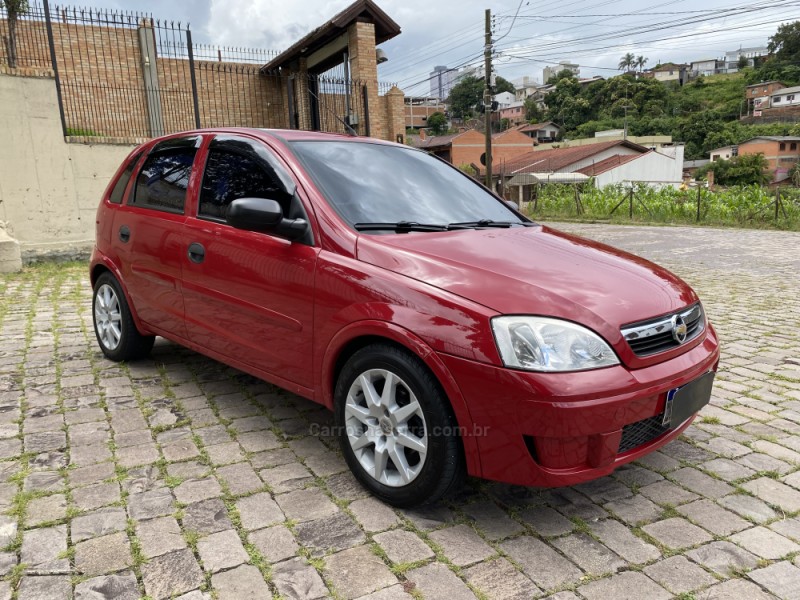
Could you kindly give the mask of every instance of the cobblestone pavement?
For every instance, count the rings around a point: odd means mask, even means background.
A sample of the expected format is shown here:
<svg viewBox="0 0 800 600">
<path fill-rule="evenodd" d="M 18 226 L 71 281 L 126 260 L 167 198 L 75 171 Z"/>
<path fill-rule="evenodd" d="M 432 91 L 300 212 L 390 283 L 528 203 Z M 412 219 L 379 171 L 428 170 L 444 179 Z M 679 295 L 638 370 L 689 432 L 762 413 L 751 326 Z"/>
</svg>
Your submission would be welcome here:
<svg viewBox="0 0 800 600">
<path fill-rule="evenodd" d="M 525 598 L 648 599 L 799 598 L 800 586 L 800 234 L 755 231 L 563 225 L 568 229 L 627 248 L 671 267 L 698 289 L 723 341 L 723 360 L 712 403 L 682 439 L 602 480 L 566 489 L 536 490 L 471 480 L 461 495 L 422 511 L 396 511 L 369 497 L 351 478 L 333 440 L 309 434 L 329 416 L 315 405 L 159 339 L 149 361 L 119 366 L 101 358 L 91 328 L 90 293 L 84 267 L 45 265 L 0 279 L 0 574 L 0 599 L 129 598 L 321 598 L 521 599 Z"/>
</svg>

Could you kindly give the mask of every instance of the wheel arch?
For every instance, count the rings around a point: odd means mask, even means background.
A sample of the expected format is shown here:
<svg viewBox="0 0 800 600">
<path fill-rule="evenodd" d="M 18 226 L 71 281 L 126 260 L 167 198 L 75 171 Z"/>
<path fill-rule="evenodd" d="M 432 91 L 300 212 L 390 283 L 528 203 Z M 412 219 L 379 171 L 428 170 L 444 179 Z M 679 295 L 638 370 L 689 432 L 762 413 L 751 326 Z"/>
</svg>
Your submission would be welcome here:
<svg viewBox="0 0 800 600">
<path fill-rule="evenodd" d="M 328 409 L 333 409 L 334 391 L 339 374 L 349 358 L 359 350 L 373 343 L 389 344 L 410 352 L 421 360 L 430 371 L 441 387 L 450 404 L 460 429 L 468 434 L 460 435 L 468 473 L 474 475 L 480 474 L 480 460 L 476 436 L 468 435 L 473 430 L 473 422 L 465 400 L 457 383 L 436 353 L 420 338 L 413 333 L 395 324 L 383 321 L 359 321 L 338 332 L 328 345 L 322 362 L 321 401 Z"/>
<path fill-rule="evenodd" d="M 100 276 L 105 273 L 110 273 L 117 281 L 123 293 L 137 330 L 143 335 L 154 335 L 140 320 L 127 288 L 123 280 L 119 271 L 111 261 L 104 257 L 91 266 L 90 271 L 90 282 L 93 289 Z"/>
</svg>

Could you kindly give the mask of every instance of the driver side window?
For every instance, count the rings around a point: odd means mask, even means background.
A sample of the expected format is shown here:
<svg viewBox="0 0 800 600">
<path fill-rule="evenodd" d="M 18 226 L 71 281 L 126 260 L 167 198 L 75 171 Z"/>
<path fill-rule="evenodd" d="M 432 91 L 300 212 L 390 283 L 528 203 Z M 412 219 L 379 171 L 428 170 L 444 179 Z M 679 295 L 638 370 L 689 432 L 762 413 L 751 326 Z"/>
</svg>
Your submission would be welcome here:
<svg viewBox="0 0 800 600">
<path fill-rule="evenodd" d="M 279 183 L 267 166 L 254 155 L 248 142 L 243 141 L 239 143 L 228 141 L 216 147 L 213 142 L 208 155 L 199 201 L 198 218 L 224 221 L 228 205 L 235 199 L 250 197 L 279 199 L 282 194 Z M 227 147 L 233 143 L 236 147 Z"/>
</svg>

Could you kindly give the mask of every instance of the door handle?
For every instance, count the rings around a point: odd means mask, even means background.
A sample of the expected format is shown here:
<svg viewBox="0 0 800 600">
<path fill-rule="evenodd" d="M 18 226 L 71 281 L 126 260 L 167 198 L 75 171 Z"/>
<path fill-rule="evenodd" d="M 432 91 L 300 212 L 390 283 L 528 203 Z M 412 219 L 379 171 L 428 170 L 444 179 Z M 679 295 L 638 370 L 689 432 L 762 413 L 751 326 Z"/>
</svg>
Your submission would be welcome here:
<svg viewBox="0 0 800 600">
<path fill-rule="evenodd" d="M 119 230 L 119 238 L 123 243 L 127 243 L 130 239 L 131 234 L 130 229 L 127 225 L 122 225 Z"/>
<path fill-rule="evenodd" d="M 188 256 L 191 261 L 195 263 L 203 263 L 205 256 L 205 249 L 202 244 L 195 242 L 189 245 L 188 250 Z"/>
</svg>

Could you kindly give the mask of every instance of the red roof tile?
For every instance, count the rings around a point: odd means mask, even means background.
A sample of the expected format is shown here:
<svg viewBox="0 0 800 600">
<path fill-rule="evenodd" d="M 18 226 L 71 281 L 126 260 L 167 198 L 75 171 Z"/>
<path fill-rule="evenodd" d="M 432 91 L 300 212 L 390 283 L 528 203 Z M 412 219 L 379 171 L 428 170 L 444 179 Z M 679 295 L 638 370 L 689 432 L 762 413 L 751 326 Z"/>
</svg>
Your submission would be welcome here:
<svg viewBox="0 0 800 600">
<path fill-rule="evenodd" d="M 571 147 L 532 151 L 505 163 L 505 172 L 511 174 L 517 172 L 557 172 L 575 163 L 586 159 L 616 146 L 624 146 L 645 153 L 649 149 L 625 140 L 610 141 Z"/>
<path fill-rule="evenodd" d="M 640 157 L 640 154 L 622 155 L 618 154 L 607 158 L 588 166 L 578 170 L 575 172 L 591 176 L 595 176 L 610 170 Z"/>
</svg>

